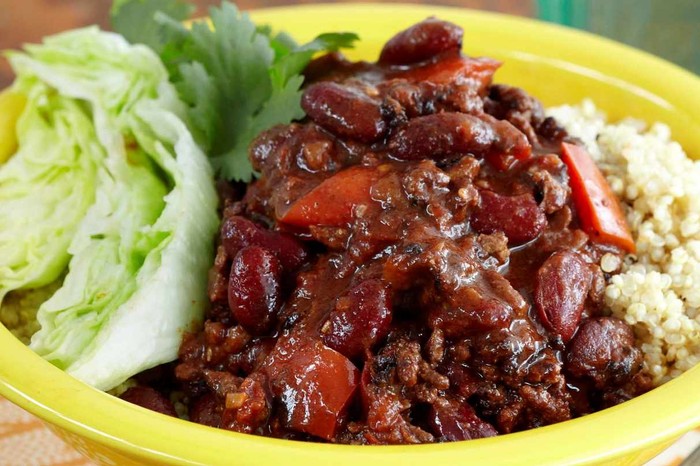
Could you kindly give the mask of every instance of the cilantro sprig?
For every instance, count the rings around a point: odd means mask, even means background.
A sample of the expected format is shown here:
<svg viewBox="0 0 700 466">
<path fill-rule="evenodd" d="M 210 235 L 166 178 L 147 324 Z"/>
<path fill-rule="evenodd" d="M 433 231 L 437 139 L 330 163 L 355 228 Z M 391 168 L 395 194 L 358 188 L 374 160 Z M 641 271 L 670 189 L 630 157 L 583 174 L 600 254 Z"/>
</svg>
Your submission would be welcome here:
<svg viewBox="0 0 700 466">
<path fill-rule="evenodd" d="M 221 6 L 209 9 L 210 24 L 204 20 L 194 21 L 189 29 L 181 23 L 194 11 L 191 6 L 179 0 L 116 0 L 112 9 L 112 24 L 114 29 L 132 43 L 143 43 L 160 55 L 181 98 L 188 107 L 190 128 L 201 147 L 208 153 L 220 176 L 230 180 L 249 181 L 254 174 L 247 155 L 248 144 L 261 132 L 277 124 L 286 124 L 305 115 L 300 106 L 303 78 L 301 72 L 317 52 L 351 48 L 358 37 L 353 33 L 325 33 L 306 44 L 298 45 L 285 33 L 273 34 L 269 27 L 255 25 L 246 13 L 240 12 L 234 4 L 224 1 Z"/>
</svg>

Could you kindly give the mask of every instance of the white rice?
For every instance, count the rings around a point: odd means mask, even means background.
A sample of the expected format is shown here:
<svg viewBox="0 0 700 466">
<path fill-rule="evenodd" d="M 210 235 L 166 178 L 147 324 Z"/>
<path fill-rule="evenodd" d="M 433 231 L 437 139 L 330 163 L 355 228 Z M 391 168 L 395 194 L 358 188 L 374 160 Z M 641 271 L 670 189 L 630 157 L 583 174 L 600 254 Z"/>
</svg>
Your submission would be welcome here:
<svg viewBox="0 0 700 466">
<path fill-rule="evenodd" d="M 612 271 L 621 266 L 621 273 L 613 276 L 606 288 L 606 302 L 613 314 L 633 326 L 645 356 L 645 370 L 659 384 L 679 375 L 700 361 L 700 162 L 689 159 L 679 144 L 670 139 L 670 128 L 658 122 L 647 129 L 641 121 L 625 120 L 615 124 L 608 124 L 605 117 L 591 101 L 584 101 L 581 105 L 552 108 L 547 112 L 564 125 L 571 134 L 580 138 L 605 174 L 613 190 L 623 202 L 637 248 L 637 256 L 628 256 L 622 264 L 617 264 L 612 256 L 602 257 L 601 266 L 605 271 Z"/>
</svg>

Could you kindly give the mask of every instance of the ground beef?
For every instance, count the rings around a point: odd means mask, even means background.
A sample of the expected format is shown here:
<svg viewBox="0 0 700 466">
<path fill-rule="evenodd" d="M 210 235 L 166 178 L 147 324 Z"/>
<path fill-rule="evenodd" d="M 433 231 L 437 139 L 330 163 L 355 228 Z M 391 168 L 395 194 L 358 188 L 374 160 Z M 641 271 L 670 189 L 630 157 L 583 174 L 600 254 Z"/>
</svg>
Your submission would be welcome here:
<svg viewBox="0 0 700 466">
<path fill-rule="evenodd" d="M 622 401 L 650 389 L 649 381 L 640 375 L 641 355 L 634 345 L 631 330 L 624 322 L 606 317 L 602 300 L 605 277 L 597 264 L 603 254 L 624 255 L 616 247 L 593 242 L 579 226 L 560 149 L 562 141 L 572 142 L 555 121 L 545 118 L 540 103 L 521 89 L 490 83 L 498 62 L 460 55 L 462 30 L 451 24 L 431 18 L 390 39 L 377 64 L 349 62 L 335 53 L 310 63 L 302 104 L 307 116 L 303 121 L 270 129 L 258 136 L 250 150 L 251 163 L 260 176 L 237 202 L 228 189 L 216 258 L 210 274 L 210 309 L 202 333 L 185 337 L 175 373 L 194 421 L 236 431 L 287 438 L 366 444 L 397 444 L 474 439 L 552 424 Z"/>
</svg>

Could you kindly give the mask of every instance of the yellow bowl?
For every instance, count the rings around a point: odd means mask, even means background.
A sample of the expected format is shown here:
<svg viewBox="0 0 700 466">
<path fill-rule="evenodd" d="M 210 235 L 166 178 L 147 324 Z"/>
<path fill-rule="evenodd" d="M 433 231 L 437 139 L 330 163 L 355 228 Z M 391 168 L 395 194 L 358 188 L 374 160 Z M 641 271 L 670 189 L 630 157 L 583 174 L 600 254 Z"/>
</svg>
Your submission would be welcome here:
<svg viewBox="0 0 700 466">
<path fill-rule="evenodd" d="M 457 443 L 413 446 L 363 447 L 294 442 L 245 435 L 209 428 L 153 413 L 102 393 L 78 382 L 37 357 L 0 325 L 0 394 L 43 419 L 64 439 L 95 460 L 104 464 L 187 464 L 289 465 L 330 464 L 335 466 L 378 465 L 486 465 L 639 464 L 658 453 L 682 433 L 700 425 L 700 367 L 636 399 L 607 410 L 564 423 L 500 437 Z M 465 10 L 418 6 L 354 4 L 336 4 L 262 10 L 252 13 L 254 20 L 289 32 L 302 42 L 323 31 L 346 30 L 358 32 L 363 40 L 349 56 L 374 60 L 385 40 L 398 30 L 433 14 L 465 27 L 465 50 L 467 54 L 493 56 L 505 62 L 497 80 L 524 87 L 548 105 L 577 102 L 589 96 L 614 119 L 629 115 L 651 121 L 663 121 L 671 126 L 674 136 L 691 154 L 700 155 L 700 79 L 664 61 L 598 37 L 534 21 Z"/>
</svg>

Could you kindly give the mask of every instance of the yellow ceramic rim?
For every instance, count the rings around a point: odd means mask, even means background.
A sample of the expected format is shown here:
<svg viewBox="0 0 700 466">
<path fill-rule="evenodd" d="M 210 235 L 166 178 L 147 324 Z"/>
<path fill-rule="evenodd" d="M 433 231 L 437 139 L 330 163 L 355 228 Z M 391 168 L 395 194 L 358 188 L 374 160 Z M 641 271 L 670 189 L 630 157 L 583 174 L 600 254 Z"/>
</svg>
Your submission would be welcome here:
<svg viewBox="0 0 700 466">
<path fill-rule="evenodd" d="M 700 384 L 700 366 L 640 397 L 610 409 L 564 423 L 501 437 L 456 443 L 410 446 L 362 447 L 294 442 L 239 434 L 205 427 L 153 413 L 100 392 L 66 375 L 37 356 L 0 325 L 0 394 L 57 427 L 135 458 L 179 464 L 278 464 L 331 464 L 338 466 L 364 464 L 400 465 L 437 464 L 536 464 L 540 465 L 587 464 L 623 457 L 633 452 L 668 440 L 700 424 L 700 399 L 696 392 Z M 660 59 L 591 35 L 530 20 L 458 9 L 403 5 L 335 4 L 270 9 L 253 12 L 254 20 L 290 30 L 299 40 L 306 40 L 322 30 L 359 30 L 363 38 L 380 43 L 395 31 L 427 16 L 434 14 L 461 24 L 471 24 L 473 34 L 492 30 L 517 39 L 517 49 L 502 50 L 504 56 L 518 56 L 521 61 L 536 57 L 583 73 L 598 73 L 597 79 L 611 79 L 614 86 L 622 86 L 678 117 L 671 125 L 675 132 L 697 133 L 700 123 L 700 79 Z M 392 31 L 364 30 L 363 23 L 377 24 L 378 18 L 391 18 Z M 700 155 L 700 137 L 688 138 L 690 151 Z M 548 48 L 538 55 L 532 53 L 543 41 L 549 41 Z"/>
</svg>

